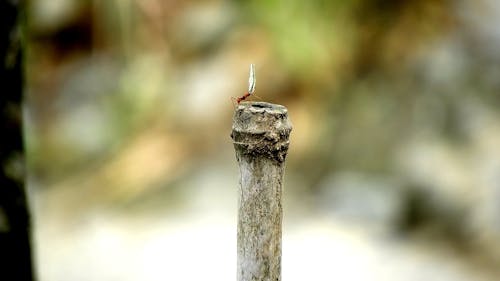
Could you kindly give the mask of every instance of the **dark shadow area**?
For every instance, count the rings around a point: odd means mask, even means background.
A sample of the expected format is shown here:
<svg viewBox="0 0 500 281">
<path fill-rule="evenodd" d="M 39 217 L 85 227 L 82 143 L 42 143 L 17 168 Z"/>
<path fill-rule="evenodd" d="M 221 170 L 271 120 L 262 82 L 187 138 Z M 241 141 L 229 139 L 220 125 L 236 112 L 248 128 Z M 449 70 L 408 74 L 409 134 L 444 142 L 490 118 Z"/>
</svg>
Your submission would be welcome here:
<svg viewBox="0 0 500 281">
<path fill-rule="evenodd" d="M 2 136 L 0 140 L 0 160 L 2 167 L 0 177 L 0 279 L 25 281 L 34 280 L 32 268 L 30 240 L 30 218 L 26 198 L 24 181 L 25 177 L 24 150 L 22 132 L 22 113 L 21 104 L 23 88 L 22 51 L 22 43 L 20 23 L 22 6 L 21 1 L 9 1 L 5 0 L 0 2 L 0 16 L 2 20 L 0 50 L 2 57 L 1 79 L 3 88 L 0 97 L 1 118 L 0 129 Z"/>
</svg>

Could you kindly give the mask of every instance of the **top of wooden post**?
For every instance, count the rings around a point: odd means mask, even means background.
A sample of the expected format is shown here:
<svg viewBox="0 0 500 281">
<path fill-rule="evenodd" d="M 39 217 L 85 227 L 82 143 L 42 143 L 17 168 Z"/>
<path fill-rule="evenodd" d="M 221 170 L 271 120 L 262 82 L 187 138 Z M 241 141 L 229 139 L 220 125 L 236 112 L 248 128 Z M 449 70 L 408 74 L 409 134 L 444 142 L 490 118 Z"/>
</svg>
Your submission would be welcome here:
<svg viewBox="0 0 500 281">
<path fill-rule="evenodd" d="M 234 142 L 236 151 L 244 155 L 248 155 L 256 157 L 266 157 L 281 162 L 285 160 L 286 155 L 289 144 L 289 137 L 292 127 L 291 123 L 288 118 L 288 112 L 285 106 L 262 102 L 242 102 L 237 107 L 234 113 L 232 131 L 231 136 Z"/>
</svg>

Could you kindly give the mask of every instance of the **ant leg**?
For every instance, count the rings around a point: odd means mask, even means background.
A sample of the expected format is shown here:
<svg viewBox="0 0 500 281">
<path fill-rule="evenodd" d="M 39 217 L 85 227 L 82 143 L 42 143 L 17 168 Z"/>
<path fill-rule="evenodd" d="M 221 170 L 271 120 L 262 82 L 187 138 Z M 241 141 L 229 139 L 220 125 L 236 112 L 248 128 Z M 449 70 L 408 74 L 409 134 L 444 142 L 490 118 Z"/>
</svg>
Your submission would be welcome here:
<svg viewBox="0 0 500 281">
<path fill-rule="evenodd" d="M 233 105 L 233 107 L 236 107 L 238 103 L 237 100 L 238 99 L 234 97 L 230 97 L 231 101 Z"/>
<path fill-rule="evenodd" d="M 255 96 L 259 101 L 263 101 L 263 99 L 259 96 L 255 94 L 252 94 L 252 96 Z"/>
</svg>

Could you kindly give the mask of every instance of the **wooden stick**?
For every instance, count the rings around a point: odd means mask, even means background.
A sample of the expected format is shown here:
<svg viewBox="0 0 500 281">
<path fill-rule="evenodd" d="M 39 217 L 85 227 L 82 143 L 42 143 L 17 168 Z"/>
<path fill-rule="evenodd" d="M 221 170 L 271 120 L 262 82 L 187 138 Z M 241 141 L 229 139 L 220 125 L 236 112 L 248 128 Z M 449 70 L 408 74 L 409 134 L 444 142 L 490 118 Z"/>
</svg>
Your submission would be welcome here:
<svg viewBox="0 0 500 281">
<path fill-rule="evenodd" d="M 289 135 L 292 128 L 288 117 L 287 110 L 284 106 L 261 102 L 243 102 L 237 106 L 234 116 L 231 136 L 234 142 L 235 151 L 240 170 L 240 183 L 238 207 L 237 254 L 237 281 L 243 281 L 268 280 L 277 281 L 281 280 L 281 257 L 282 211 L 281 199 L 285 161 L 289 144 Z"/>
</svg>

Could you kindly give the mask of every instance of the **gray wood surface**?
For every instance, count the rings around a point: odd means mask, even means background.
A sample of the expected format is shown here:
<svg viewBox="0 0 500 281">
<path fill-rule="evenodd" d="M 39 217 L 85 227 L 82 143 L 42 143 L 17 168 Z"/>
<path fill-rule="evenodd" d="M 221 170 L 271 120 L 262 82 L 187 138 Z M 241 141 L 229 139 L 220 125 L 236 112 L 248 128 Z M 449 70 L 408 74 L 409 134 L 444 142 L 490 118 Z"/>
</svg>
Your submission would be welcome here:
<svg viewBox="0 0 500 281">
<path fill-rule="evenodd" d="M 238 164 L 240 169 L 240 183 L 238 207 L 237 254 L 237 281 L 264 280 L 281 280 L 282 203 L 281 202 L 285 161 L 289 144 L 289 137 L 292 127 L 288 118 L 287 109 L 280 105 L 261 102 L 244 102 L 237 106 L 234 116 L 231 136 L 233 140 Z"/>
</svg>

